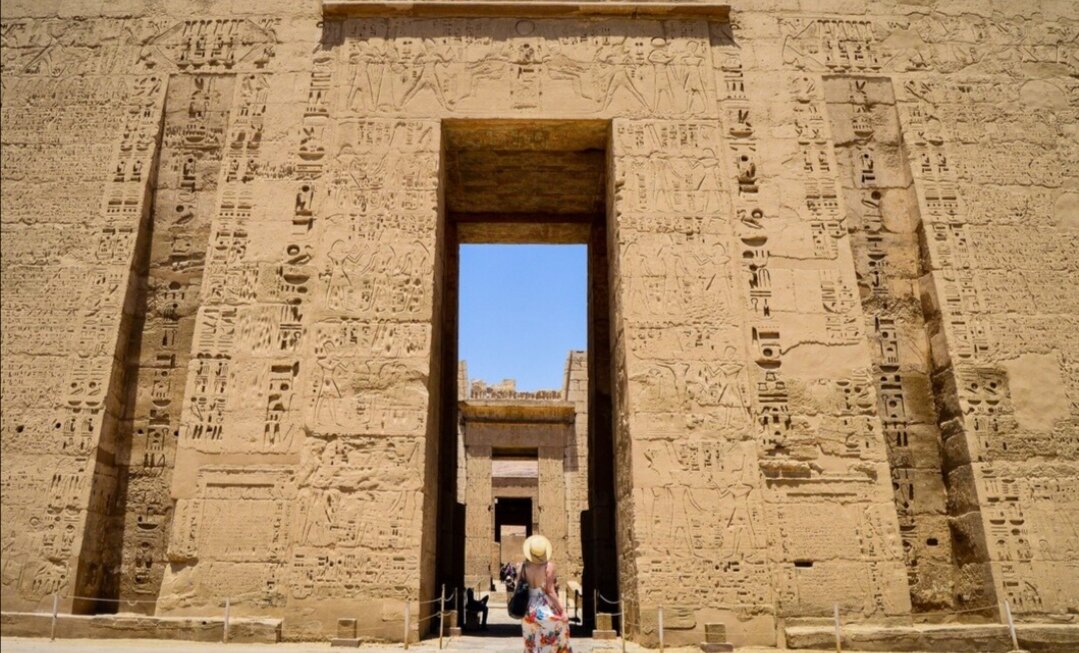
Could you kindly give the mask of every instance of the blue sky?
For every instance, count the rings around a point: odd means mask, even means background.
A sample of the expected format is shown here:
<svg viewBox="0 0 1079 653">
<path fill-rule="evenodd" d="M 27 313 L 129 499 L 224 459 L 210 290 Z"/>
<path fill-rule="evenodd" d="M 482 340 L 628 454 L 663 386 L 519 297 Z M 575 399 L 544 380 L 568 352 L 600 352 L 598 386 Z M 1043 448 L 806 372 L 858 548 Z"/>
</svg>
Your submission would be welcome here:
<svg viewBox="0 0 1079 653">
<path fill-rule="evenodd" d="M 519 391 L 562 387 L 565 359 L 570 350 L 587 348 L 587 248 L 583 245 L 460 245 L 459 357 L 468 363 L 469 378 L 493 382 L 516 377 Z"/>
</svg>

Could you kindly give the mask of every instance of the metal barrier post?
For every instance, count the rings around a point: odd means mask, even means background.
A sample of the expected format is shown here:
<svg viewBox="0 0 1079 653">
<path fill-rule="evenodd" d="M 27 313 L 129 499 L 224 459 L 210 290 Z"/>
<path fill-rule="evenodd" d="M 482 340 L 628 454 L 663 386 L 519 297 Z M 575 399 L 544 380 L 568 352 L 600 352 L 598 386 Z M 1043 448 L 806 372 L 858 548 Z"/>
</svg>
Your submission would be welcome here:
<svg viewBox="0 0 1079 653">
<path fill-rule="evenodd" d="M 594 587 L 593 592 L 593 616 L 594 622 L 598 620 L 599 607 L 598 598 L 598 589 Z"/>
<path fill-rule="evenodd" d="M 404 610 L 404 649 L 408 651 L 409 645 L 410 607 L 408 602 L 406 600 Z"/>
<path fill-rule="evenodd" d="M 223 642 L 228 643 L 229 639 L 230 615 L 230 599 L 226 597 L 225 606 L 224 618 L 223 633 Z"/>
<path fill-rule="evenodd" d="M 624 609 L 624 603 L 620 596 L 618 604 L 620 619 L 621 641 L 621 652 L 625 653 L 626 649 L 626 617 Z"/>
<path fill-rule="evenodd" d="M 841 653 L 841 632 L 839 608 L 838 602 L 834 606 L 835 639 L 836 652 Z"/>
<path fill-rule="evenodd" d="M 1013 645 L 1013 650 L 1019 650 L 1019 645 L 1017 637 L 1017 634 L 1009 602 L 1006 599 L 1004 603 L 1005 608 L 1005 612 L 1008 624 L 1009 630 Z"/>
<path fill-rule="evenodd" d="M 664 629 L 663 610 L 662 606 L 658 606 L 658 626 L 659 648 L 660 653 L 664 653 Z"/>
<path fill-rule="evenodd" d="M 57 621 L 58 617 L 59 599 L 58 593 L 54 592 L 53 597 L 53 606 L 51 623 L 50 638 L 51 641 L 55 641 Z"/>
<path fill-rule="evenodd" d="M 445 584 L 443 584 L 441 588 L 440 601 L 439 628 L 439 647 L 440 651 L 443 647 L 444 619 L 445 613 Z"/>
</svg>

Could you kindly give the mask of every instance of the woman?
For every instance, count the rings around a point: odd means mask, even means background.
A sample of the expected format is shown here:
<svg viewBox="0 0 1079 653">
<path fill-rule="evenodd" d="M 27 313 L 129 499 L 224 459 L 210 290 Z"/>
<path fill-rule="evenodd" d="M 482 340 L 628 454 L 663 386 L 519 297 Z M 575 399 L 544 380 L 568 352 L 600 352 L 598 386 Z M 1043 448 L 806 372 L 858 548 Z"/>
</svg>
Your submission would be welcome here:
<svg viewBox="0 0 1079 653">
<path fill-rule="evenodd" d="M 555 565 L 551 562 L 552 548 L 548 539 L 541 535 L 534 535 L 524 540 L 523 551 L 526 559 L 521 567 L 519 578 L 527 581 L 529 585 L 529 610 L 522 620 L 524 644 L 526 653 L 572 653 L 569 641 L 569 629 L 568 618 L 557 596 L 557 579 Z"/>
</svg>

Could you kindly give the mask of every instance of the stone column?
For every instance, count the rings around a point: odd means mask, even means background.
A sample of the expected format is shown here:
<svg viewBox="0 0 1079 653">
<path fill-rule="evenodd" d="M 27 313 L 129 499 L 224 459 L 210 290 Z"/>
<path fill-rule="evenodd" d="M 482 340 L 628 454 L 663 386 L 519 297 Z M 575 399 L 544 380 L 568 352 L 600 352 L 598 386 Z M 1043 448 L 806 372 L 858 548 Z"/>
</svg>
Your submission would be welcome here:
<svg viewBox="0 0 1079 653">
<path fill-rule="evenodd" d="M 566 493 L 563 460 L 565 446 L 540 446 L 538 462 L 538 495 L 537 514 L 538 532 L 548 538 L 552 544 L 555 559 L 560 562 L 566 560 L 568 556 L 566 549 L 567 539 L 567 518 L 565 498 Z M 572 435 L 572 427 L 568 425 L 558 428 L 567 438 Z"/>
<path fill-rule="evenodd" d="M 564 460 L 565 500 L 567 538 L 560 573 L 564 581 L 575 580 L 580 582 L 583 563 L 583 556 L 581 536 L 581 515 L 588 507 L 588 432 L 589 410 L 587 357 L 585 352 L 575 351 L 569 354 L 566 364 L 565 387 L 565 400 L 575 404 L 575 424 L 566 441 Z"/>
<path fill-rule="evenodd" d="M 465 515 L 465 585 L 483 592 L 487 590 L 493 573 L 490 553 L 494 540 L 492 485 L 492 446 L 482 444 L 471 444 L 466 440 L 465 453 L 468 484 L 465 491 L 466 510 Z"/>
</svg>

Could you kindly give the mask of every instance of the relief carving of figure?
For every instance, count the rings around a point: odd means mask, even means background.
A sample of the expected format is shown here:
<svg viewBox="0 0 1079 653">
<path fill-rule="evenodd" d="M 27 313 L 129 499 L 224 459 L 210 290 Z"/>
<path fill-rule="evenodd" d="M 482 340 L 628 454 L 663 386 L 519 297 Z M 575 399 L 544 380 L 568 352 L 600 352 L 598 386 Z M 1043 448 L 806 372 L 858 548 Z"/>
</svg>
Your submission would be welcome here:
<svg viewBox="0 0 1079 653">
<path fill-rule="evenodd" d="M 429 90 L 444 108 L 452 109 L 455 103 L 454 99 L 446 95 L 444 82 L 441 73 L 446 65 L 452 62 L 452 58 L 439 51 L 435 42 L 429 38 L 419 39 L 404 37 L 395 42 L 397 58 L 393 68 L 402 89 L 400 97 L 396 98 L 395 108 L 402 109 L 422 91 Z"/>
<path fill-rule="evenodd" d="M 752 551 L 758 547 L 758 538 L 754 524 L 754 512 L 751 505 L 758 481 L 756 477 L 756 466 L 749 461 L 745 451 L 736 443 L 730 446 L 724 457 L 724 469 L 737 474 L 735 481 L 726 485 L 721 496 L 730 497 L 730 513 L 725 520 L 720 520 L 719 528 L 723 532 L 722 539 L 723 544 L 721 548 L 724 558 L 744 558 L 747 550 Z"/>
<path fill-rule="evenodd" d="M 337 346 L 332 340 L 326 339 L 322 345 L 322 354 L 317 357 L 317 361 L 319 368 L 319 378 L 317 392 L 314 405 L 313 419 L 316 424 L 321 423 L 332 425 L 341 425 L 337 413 L 337 408 L 344 398 L 338 380 L 341 375 L 351 370 L 351 366 L 337 355 Z"/>
<path fill-rule="evenodd" d="M 623 90 L 639 102 L 641 106 L 647 109 L 652 109 L 651 104 L 646 98 L 640 86 L 644 79 L 643 68 L 651 67 L 644 52 L 644 45 L 642 40 L 631 41 L 628 37 L 622 43 L 621 47 L 608 53 L 600 54 L 600 60 L 610 67 L 602 109 L 605 110 L 610 107 L 619 91 Z"/>
<path fill-rule="evenodd" d="M 715 155 L 713 150 L 705 148 L 700 158 L 692 161 L 690 175 L 690 211 L 707 211 L 713 208 L 713 204 L 718 206 L 722 193 L 722 171 L 719 159 Z"/>
<path fill-rule="evenodd" d="M 321 276 L 326 282 L 326 297 L 327 305 L 334 309 L 340 309 L 345 306 L 352 289 L 352 280 L 346 267 L 347 263 L 355 262 L 353 258 L 346 253 L 347 244 L 342 240 L 337 240 L 331 246 L 327 256 L 329 260 L 328 269 L 323 272 Z"/>
<path fill-rule="evenodd" d="M 305 487 L 300 490 L 299 504 L 302 508 L 299 513 L 301 523 L 300 527 L 299 542 L 305 545 L 316 546 L 327 546 L 333 544 L 335 540 L 332 530 L 338 506 L 340 502 L 339 492 L 333 490 Z"/>
<path fill-rule="evenodd" d="M 686 42 L 684 51 L 678 54 L 674 63 L 670 67 L 672 76 L 674 80 L 674 88 L 679 89 L 683 96 L 681 113 L 688 115 L 706 111 L 708 106 L 705 83 L 702 74 L 705 57 L 700 51 L 700 45 L 695 39 Z"/>
<path fill-rule="evenodd" d="M 370 40 L 358 40 L 353 45 L 353 51 L 349 57 L 349 64 L 354 67 L 351 89 L 348 98 L 348 110 L 362 113 L 390 108 L 382 96 L 384 79 L 387 75 L 386 52 L 382 46 Z"/>
<path fill-rule="evenodd" d="M 722 389 L 718 398 L 718 404 L 723 410 L 722 414 L 724 427 L 743 426 L 751 420 L 751 409 L 743 391 L 744 370 L 745 366 L 737 360 L 733 347 L 728 347 L 724 357 L 727 362 L 720 364 L 717 371 L 721 379 Z"/>
<path fill-rule="evenodd" d="M 550 41 L 546 43 L 545 53 L 541 53 L 541 59 L 544 63 L 550 80 L 563 80 L 570 81 L 577 95 L 587 100 L 594 101 L 598 100 L 592 92 L 595 86 L 589 66 L 581 63 L 566 55 L 558 41 Z"/>
<path fill-rule="evenodd" d="M 653 100 L 651 104 L 657 111 L 664 110 L 674 114 L 680 114 L 684 112 L 685 104 L 685 98 L 675 90 L 678 86 L 679 81 L 676 75 L 674 64 L 677 55 L 673 52 L 668 41 L 662 37 L 656 37 L 651 40 L 653 47 L 647 58 L 653 67 L 653 77 L 655 81 Z"/>
</svg>

